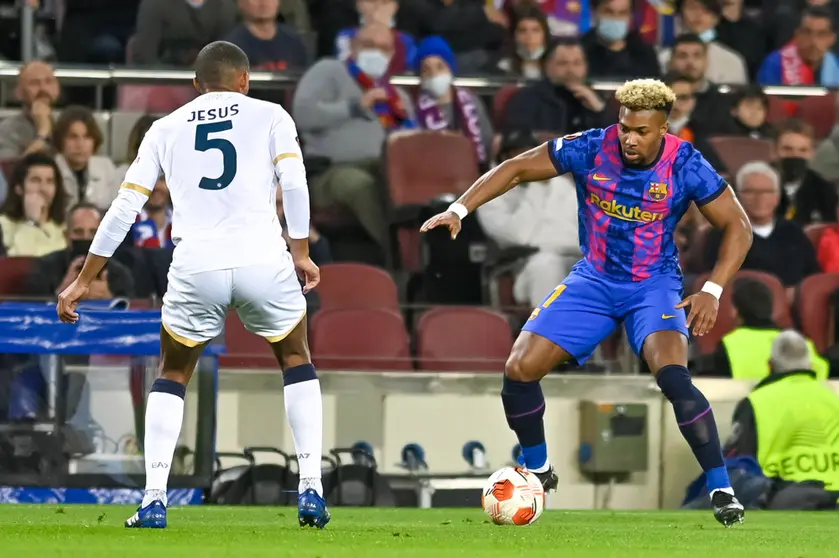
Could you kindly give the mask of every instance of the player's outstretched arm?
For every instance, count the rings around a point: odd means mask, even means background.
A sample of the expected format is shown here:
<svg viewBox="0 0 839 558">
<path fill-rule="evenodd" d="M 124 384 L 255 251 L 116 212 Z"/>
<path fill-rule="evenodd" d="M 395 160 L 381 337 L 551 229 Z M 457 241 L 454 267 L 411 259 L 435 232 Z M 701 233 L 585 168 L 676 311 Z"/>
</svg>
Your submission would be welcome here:
<svg viewBox="0 0 839 558">
<path fill-rule="evenodd" d="M 445 226 L 449 228 L 452 238 L 456 237 L 461 227 L 461 219 L 482 205 L 505 193 L 522 182 L 544 181 L 557 176 L 558 173 L 550 156 L 547 142 L 516 157 L 505 161 L 479 178 L 447 211 L 439 214 L 426 221 L 421 228 L 422 233 L 440 226 Z"/>
<path fill-rule="evenodd" d="M 730 186 L 714 200 L 699 207 L 700 211 L 715 228 L 722 230 L 722 241 L 717 261 L 706 284 L 701 291 L 686 298 L 678 307 L 681 308 L 691 306 L 686 325 L 690 328 L 693 323 L 693 334 L 701 336 L 711 330 L 715 324 L 719 301 L 718 300 L 724 286 L 730 282 L 739 270 L 752 244 L 752 228 L 748 218 Z"/>
<path fill-rule="evenodd" d="M 80 317 L 76 311 L 79 301 L 87 295 L 91 283 L 101 272 L 107 262 L 122 242 L 151 194 L 162 172 L 156 148 L 158 129 L 154 124 L 141 142 L 137 157 L 128 169 L 125 179 L 117 195 L 103 218 L 91 244 L 89 252 L 79 276 L 58 296 L 57 314 L 63 323 L 76 323 Z"/>
</svg>

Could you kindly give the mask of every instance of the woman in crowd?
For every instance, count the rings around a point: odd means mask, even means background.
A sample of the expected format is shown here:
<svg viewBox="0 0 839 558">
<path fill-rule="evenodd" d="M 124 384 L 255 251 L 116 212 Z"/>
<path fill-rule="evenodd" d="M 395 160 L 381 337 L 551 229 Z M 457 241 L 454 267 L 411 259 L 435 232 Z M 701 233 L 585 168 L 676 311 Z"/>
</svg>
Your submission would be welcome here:
<svg viewBox="0 0 839 558">
<path fill-rule="evenodd" d="M 62 111 L 56 123 L 53 135 L 54 145 L 58 154 L 56 158 L 71 205 L 80 202 L 88 202 L 104 210 L 108 208 L 116 195 L 121 183 L 121 177 L 117 176 L 116 168 L 108 156 L 95 155 L 103 142 L 103 135 L 90 109 L 80 106 L 70 106 Z"/>
<path fill-rule="evenodd" d="M 8 196 L 0 209 L 0 225 L 2 229 L 4 245 L 8 256 L 23 256 L 38 257 L 66 248 L 66 240 L 63 229 L 68 202 L 61 174 L 55 161 L 44 153 L 33 153 L 24 157 L 12 171 Z"/>
<path fill-rule="evenodd" d="M 538 7 L 529 4 L 521 7 L 515 14 L 515 23 L 513 27 L 511 50 L 510 54 L 499 62 L 498 67 L 509 75 L 535 80 L 542 78 L 542 61 L 547 45 L 550 40 L 550 33 L 546 16 Z"/>
</svg>

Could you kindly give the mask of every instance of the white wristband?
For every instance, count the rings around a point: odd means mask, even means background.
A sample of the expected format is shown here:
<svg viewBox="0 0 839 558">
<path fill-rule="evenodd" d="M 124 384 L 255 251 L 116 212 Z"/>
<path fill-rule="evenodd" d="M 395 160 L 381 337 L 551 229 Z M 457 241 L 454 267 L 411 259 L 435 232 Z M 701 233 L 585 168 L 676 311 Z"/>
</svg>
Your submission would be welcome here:
<svg viewBox="0 0 839 558">
<path fill-rule="evenodd" d="M 461 220 L 465 218 L 469 213 L 467 208 L 462 204 L 456 202 L 449 205 L 448 211 L 455 212 Z"/>
<path fill-rule="evenodd" d="M 701 289 L 702 292 L 705 292 L 710 294 L 719 300 L 721 296 L 723 291 L 723 287 L 715 283 L 708 281 L 706 281 Z"/>
</svg>

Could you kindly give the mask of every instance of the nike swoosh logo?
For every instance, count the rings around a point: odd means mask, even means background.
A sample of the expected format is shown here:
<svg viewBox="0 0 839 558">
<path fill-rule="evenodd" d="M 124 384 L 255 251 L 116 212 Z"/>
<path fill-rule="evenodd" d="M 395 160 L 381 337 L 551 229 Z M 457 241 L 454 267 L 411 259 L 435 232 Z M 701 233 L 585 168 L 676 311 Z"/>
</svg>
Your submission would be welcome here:
<svg viewBox="0 0 839 558">
<path fill-rule="evenodd" d="M 661 318 L 665 320 L 677 317 L 675 315 L 671 315 L 663 314 L 662 313 Z"/>
<path fill-rule="evenodd" d="M 592 178 L 596 181 L 606 181 L 610 180 L 610 178 L 606 176 L 601 175 L 597 173 L 595 174 L 594 174 Z"/>
</svg>

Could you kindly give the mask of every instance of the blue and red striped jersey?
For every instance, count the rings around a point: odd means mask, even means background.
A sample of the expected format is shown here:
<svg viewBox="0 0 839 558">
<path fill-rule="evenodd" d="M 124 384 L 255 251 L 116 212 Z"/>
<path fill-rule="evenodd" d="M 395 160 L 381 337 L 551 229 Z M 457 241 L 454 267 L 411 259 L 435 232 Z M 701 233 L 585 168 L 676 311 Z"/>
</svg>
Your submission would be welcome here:
<svg viewBox="0 0 839 558">
<path fill-rule="evenodd" d="M 716 199 L 727 188 L 727 183 L 692 145 L 669 134 L 665 136 L 658 158 L 650 165 L 639 167 L 625 165 L 621 157 L 617 125 L 603 129 L 595 129 L 551 140 L 548 146 L 550 156 L 558 172 L 572 174 L 577 190 L 580 245 L 585 258 L 595 270 L 616 281 L 640 281 L 657 274 L 681 274 L 678 251 L 674 237 L 677 225 L 692 201 L 700 206 Z"/>
</svg>

